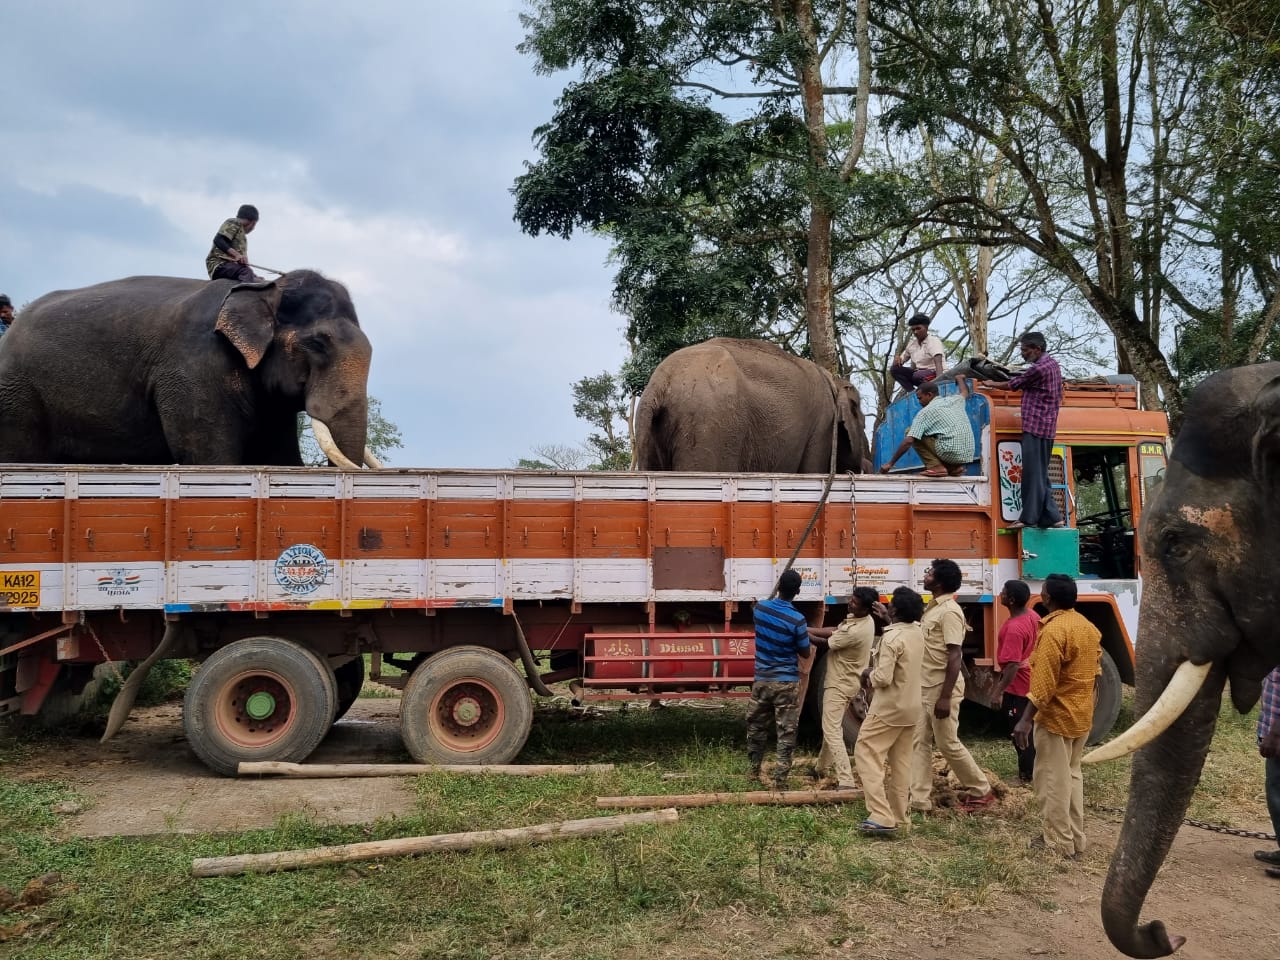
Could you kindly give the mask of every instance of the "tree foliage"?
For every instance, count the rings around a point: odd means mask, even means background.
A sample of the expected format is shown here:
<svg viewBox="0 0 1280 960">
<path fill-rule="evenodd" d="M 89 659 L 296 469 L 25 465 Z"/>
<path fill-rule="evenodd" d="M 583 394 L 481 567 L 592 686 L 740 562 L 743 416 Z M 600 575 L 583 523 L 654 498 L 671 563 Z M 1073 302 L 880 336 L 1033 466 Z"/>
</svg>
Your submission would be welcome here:
<svg viewBox="0 0 1280 960">
<path fill-rule="evenodd" d="M 717 334 L 767 337 L 840 371 L 885 383 L 883 367 L 906 313 L 952 306 L 963 322 L 954 343 L 986 352 L 988 324 L 1002 319 L 1016 330 L 1055 324 L 1098 361 L 1099 323 L 1113 335 L 1118 368 L 1140 374 L 1148 401 L 1165 403 L 1177 429 L 1183 379 L 1230 362 L 1268 357 L 1280 305 L 1280 58 L 1280 0 L 885 0 L 881 2 L 766 0 L 538 0 L 528 8 L 524 49 L 541 72 L 576 70 L 548 122 L 534 132 L 541 156 L 515 184 L 516 219 L 528 233 L 603 232 L 613 243 L 616 306 L 627 316 L 634 355 L 622 378 L 637 393 L 655 364 L 676 348 Z"/>
</svg>

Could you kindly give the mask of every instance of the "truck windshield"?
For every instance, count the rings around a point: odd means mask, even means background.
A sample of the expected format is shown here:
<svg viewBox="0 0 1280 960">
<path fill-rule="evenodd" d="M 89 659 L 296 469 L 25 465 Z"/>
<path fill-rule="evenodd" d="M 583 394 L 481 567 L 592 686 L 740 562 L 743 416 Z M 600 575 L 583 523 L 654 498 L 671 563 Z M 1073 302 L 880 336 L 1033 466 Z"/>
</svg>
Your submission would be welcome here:
<svg viewBox="0 0 1280 960">
<path fill-rule="evenodd" d="M 1082 574 L 1106 579 L 1134 577 L 1134 538 L 1129 476 L 1129 447 L 1087 447 L 1073 446 L 1071 451 L 1077 510 L 1076 524 L 1080 534 L 1080 564 Z"/>
</svg>

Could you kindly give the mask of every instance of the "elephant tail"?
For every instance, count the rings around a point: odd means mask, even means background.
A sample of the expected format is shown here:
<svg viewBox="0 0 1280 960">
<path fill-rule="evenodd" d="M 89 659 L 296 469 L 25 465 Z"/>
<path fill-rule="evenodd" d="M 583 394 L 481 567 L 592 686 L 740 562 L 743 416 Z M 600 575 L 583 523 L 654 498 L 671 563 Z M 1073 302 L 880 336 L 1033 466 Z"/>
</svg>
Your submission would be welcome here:
<svg viewBox="0 0 1280 960">
<path fill-rule="evenodd" d="M 666 471 L 672 469 L 671 449 L 668 434 L 670 425 L 667 412 L 653 391 L 645 390 L 636 408 L 634 425 L 635 435 L 635 469 L 642 471 Z"/>
</svg>

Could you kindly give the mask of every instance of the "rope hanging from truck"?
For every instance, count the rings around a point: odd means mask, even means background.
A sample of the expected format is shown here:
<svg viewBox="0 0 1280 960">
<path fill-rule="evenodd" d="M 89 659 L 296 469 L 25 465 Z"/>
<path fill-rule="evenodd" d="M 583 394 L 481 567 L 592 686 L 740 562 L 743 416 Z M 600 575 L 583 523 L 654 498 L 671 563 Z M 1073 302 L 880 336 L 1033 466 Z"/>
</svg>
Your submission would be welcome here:
<svg viewBox="0 0 1280 960">
<path fill-rule="evenodd" d="M 840 422 L 838 394 L 833 379 L 831 379 L 833 410 L 829 469 L 821 496 L 810 519 L 795 548 L 780 573 L 770 594 L 769 599 L 775 599 L 778 595 L 780 582 L 782 574 L 791 569 L 799 553 L 803 548 L 815 526 L 828 499 L 836 472 L 838 448 L 838 434 Z"/>
</svg>

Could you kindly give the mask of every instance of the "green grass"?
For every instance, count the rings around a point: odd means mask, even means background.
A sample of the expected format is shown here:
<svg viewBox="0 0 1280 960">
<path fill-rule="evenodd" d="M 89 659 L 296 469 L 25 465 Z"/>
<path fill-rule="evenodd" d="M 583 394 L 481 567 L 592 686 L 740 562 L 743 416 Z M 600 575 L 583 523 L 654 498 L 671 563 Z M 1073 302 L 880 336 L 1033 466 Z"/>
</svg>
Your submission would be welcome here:
<svg viewBox="0 0 1280 960">
<path fill-rule="evenodd" d="M 927 818 L 904 840 L 890 843 L 858 835 L 863 807 L 727 807 L 684 810 L 677 825 L 541 846 L 399 858 L 281 874 L 198 880 L 189 877 L 191 857 L 258 852 L 354 841 L 521 825 L 601 815 L 594 805 L 596 795 L 700 792 L 745 787 L 741 704 L 727 708 L 627 706 L 585 715 L 566 709 L 540 709 L 523 761 L 614 761 L 615 772 L 588 777 L 513 778 L 426 776 L 416 780 L 416 808 L 412 816 L 353 827 L 321 827 L 300 816 L 286 817 L 269 830 L 214 836 L 89 840 L 62 839 L 52 806 L 74 797 L 64 783 L 22 781 L 9 774 L 15 758 L 41 746 L 28 743 L 0 747 L 0 884 L 16 892 L 31 878 L 55 871 L 61 875 L 56 898 L 32 910 L 0 913 L 0 928 L 27 920 L 26 935 L 0 944 L 0 956 L 30 960 L 164 958 L 203 960 L 250 956 L 256 960 L 414 958 L 452 960 L 671 957 L 691 946 L 770 957 L 808 956 L 830 946 L 864 945 L 886 918 L 919 928 L 945 922 L 947 916 L 1009 899 L 1029 916 L 1053 906 L 1052 875 L 1024 848 L 1035 821 L 1015 804 L 1005 816 Z M 1254 748 L 1246 721 L 1224 719 L 1201 793 L 1222 813 L 1251 809 L 1256 798 L 1238 796 L 1225 771 Z M 964 733 L 979 763 L 1010 780 L 1017 770 L 1014 750 L 998 733 L 980 737 Z M 1089 803 L 1110 806 L 1127 786 L 1127 764 L 1114 764 L 1088 773 Z M 1255 782 L 1240 792 L 1261 794 L 1261 762 Z M 692 773 L 689 779 L 663 780 L 668 770 Z"/>
</svg>

